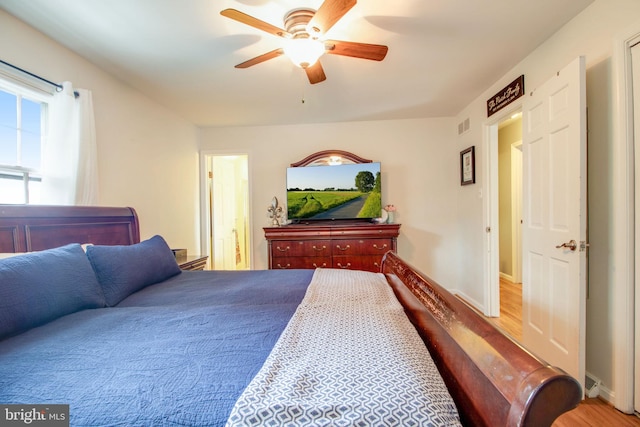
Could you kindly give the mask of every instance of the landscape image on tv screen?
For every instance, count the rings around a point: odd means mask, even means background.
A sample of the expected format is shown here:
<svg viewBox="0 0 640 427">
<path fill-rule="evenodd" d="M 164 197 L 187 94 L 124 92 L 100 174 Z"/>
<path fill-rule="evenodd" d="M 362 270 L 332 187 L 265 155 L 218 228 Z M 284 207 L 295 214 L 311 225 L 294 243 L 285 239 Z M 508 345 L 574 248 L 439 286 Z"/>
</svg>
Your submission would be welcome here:
<svg viewBox="0 0 640 427">
<path fill-rule="evenodd" d="M 287 215 L 290 220 L 317 220 L 354 219 L 358 218 L 367 219 L 380 217 L 382 208 L 381 191 L 380 162 L 372 163 L 335 165 L 329 166 L 292 167 L 287 169 Z"/>
</svg>

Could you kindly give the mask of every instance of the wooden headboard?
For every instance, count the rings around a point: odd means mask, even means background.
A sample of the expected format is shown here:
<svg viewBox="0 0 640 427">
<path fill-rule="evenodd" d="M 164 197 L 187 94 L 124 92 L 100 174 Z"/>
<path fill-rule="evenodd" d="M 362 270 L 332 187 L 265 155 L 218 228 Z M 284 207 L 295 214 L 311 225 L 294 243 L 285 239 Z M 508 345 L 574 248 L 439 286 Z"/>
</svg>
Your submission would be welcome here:
<svg viewBox="0 0 640 427">
<path fill-rule="evenodd" d="M 464 426 L 550 426 L 559 415 L 576 407 L 582 398 L 581 386 L 574 378 L 536 357 L 501 332 L 477 312 L 429 278 L 421 274 L 402 260 L 394 252 L 388 252 L 383 260 L 382 270 L 400 302 L 428 348 L 458 408 Z"/>
<path fill-rule="evenodd" d="M 15 205 L 0 205 L 0 253 L 28 252 L 42 250 L 60 246 L 71 243 L 88 243 L 104 245 L 128 245 L 140 242 L 139 224 L 136 212 L 133 208 L 115 207 L 61 206 Z"/>
</svg>

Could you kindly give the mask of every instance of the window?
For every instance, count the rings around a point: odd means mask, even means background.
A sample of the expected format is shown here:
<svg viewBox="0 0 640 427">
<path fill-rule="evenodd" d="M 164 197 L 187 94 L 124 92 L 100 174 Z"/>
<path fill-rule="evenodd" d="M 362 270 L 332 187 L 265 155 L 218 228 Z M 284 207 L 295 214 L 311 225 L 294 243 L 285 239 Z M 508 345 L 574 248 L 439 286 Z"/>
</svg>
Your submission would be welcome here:
<svg viewBox="0 0 640 427">
<path fill-rule="evenodd" d="M 46 116 L 49 97 L 44 95 L 10 83 L 0 79 L 0 203 L 20 204 L 37 203 L 40 198 L 41 176 L 41 164 L 43 141 L 46 134 Z"/>
</svg>

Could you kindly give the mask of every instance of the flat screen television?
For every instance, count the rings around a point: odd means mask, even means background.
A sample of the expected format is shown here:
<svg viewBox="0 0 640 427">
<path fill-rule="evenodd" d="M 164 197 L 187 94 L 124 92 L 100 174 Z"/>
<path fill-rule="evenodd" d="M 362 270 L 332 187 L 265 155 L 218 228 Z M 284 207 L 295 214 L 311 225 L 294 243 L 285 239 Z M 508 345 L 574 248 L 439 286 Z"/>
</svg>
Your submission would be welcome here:
<svg viewBox="0 0 640 427">
<path fill-rule="evenodd" d="M 380 218 L 382 208 L 380 162 L 366 163 L 296 167 L 287 167 L 287 213 L 288 219 L 297 222 L 310 220 L 367 219 Z"/>
</svg>

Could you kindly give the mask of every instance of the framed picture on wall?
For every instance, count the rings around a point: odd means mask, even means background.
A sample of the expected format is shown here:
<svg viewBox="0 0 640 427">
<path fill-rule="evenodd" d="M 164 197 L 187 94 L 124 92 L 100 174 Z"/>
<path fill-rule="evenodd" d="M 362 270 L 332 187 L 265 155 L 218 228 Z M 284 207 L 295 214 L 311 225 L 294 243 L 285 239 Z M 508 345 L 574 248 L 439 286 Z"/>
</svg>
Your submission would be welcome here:
<svg viewBox="0 0 640 427">
<path fill-rule="evenodd" d="M 460 152 L 461 181 L 461 185 L 467 185 L 475 183 L 475 146 L 472 146 Z"/>
</svg>

